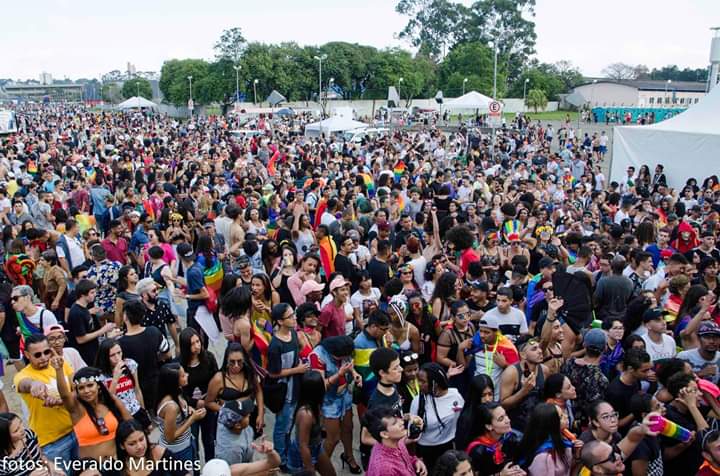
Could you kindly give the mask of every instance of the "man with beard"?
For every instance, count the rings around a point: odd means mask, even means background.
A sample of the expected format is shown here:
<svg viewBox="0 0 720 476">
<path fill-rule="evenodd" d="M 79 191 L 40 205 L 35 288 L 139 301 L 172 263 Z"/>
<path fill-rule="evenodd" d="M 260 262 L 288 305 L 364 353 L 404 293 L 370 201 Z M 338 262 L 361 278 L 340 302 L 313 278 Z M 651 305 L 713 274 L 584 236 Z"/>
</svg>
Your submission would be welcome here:
<svg viewBox="0 0 720 476">
<path fill-rule="evenodd" d="M 177 319 L 172 313 L 169 304 L 164 300 L 159 300 L 157 285 L 153 278 L 144 278 L 137 283 L 136 288 L 137 293 L 141 298 L 147 310 L 142 322 L 142 327 L 148 327 L 153 326 L 159 329 L 165 338 L 167 336 L 165 326 L 167 326 L 176 348 L 179 349 L 178 330 L 177 332 L 178 324 Z"/>
<path fill-rule="evenodd" d="M 542 395 L 545 379 L 549 372 L 546 366 L 542 364 L 544 357 L 539 340 L 535 338 L 529 338 L 519 345 L 520 362 L 505 368 L 501 376 L 500 401 L 511 419 L 512 426 L 518 430 L 525 429 L 526 423 L 533 408 L 542 401 Z"/>
<path fill-rule="evenodd" d="M 699 347 L 692 349 L 680 352 L 677 357 L 690 363 L 695 374 L 718 385 L 719 378 L 718 371 L 718 366 L 720 362 L 720 353 L 717 352 L 720 344 L 720 326 L 711 320 L 702 322 L 698 331 L 699 343 Z"/>
</svg>

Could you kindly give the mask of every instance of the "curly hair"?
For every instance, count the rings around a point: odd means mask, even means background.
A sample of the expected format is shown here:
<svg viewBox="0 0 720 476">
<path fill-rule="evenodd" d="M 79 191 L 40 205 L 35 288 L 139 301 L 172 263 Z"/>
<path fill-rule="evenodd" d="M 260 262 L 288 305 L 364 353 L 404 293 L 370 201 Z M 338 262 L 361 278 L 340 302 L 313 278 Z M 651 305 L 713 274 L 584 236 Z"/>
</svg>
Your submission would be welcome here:
<svg viewBox="0 0 720 476">
<path fill-rule="evenodd" d="M 446 240 L 452 242 L 458 250 L 465 250 L 472 247 L 474 240 L 473 234 L 467 226 L 463 225 L 458 225 L 451 228 L 446 232 L 445 237 Z"/>
</svg>

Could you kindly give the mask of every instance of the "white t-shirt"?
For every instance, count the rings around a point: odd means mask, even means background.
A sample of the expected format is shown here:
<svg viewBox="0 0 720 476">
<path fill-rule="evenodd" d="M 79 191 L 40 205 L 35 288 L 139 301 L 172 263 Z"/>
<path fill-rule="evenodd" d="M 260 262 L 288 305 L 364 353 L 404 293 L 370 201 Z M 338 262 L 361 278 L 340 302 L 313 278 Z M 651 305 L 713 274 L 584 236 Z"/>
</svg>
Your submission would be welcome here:
<svg viewBox="0 0 720 476">
<path fill-rule="evenodd" d="M 503 335 L 507 336 L 510 340 L 515 341 L 520 335 L 528 333 L 527 321 L 524 312 L 512 306 L 507 314 L 501 313 L 497 307 L 496 307 L 489 310 L 484 316 L 494 316 L 497 320 L 499 324 L 499 329 Z"/>
<path fill-rule="evenodd" d="M 69 347 L 63 347 L 63 356 L 64 360 L 68 362 L 72 368 L 74 372 L 76 372 L 81 369 L 87 367 L 87 365 L 77 349 Z"/>
<path fill-rule="evenodd" d="M 427 259 L 421 255 L 420 257 L 413 259 L 408 263 L 413 267 L 414 276 L 415 280 L 418 286 L 422 288 L 425 283 L 425 272 L 427 265 Z"/>
<path fill-rule="evenodd" d="M 669 336 L 665 334 L 662 334 L 662 344 L 655 344 L 648 335 L 641 336 L 645 343 L 647 353 L 650 355 L 652 362 L 662 359 L 672 358 L 675 357 L 677 351 L 675 341 Z"/>
<path fill-rule="evenodd" d="M 420 398 L 425 398 L 424 419 L 424 430 L 421 435 L 418 443 L 422 445 L 431 446 L 437 446 L 448 442 L 454 439 L 456 430 L 457 421 L 464 405 L 464 400 L 456 388 L 449 388 L 446 394 L 441 397 L 435 397 L 435 405 L 429 396 L 421 395 L 415 396 L 411 404 L 410 413 L 414 415 L 418 415 Z"/>
<path fill-rule="evenodd" d="M 381 293 L 378 288 L 371 287 L 369 295 L 360 294 L 360 290 L 356 291 L 350 298 L 350 302 L 354 310 L 359 308 L 361 319 L 366 319 L 365 311 L 369 306 L 373 302 L 376 306 L 379 304 L 379 300 L 381 296 Z"/>
<path fill-rule="evenodd" d="M 36 327 L 40 327 L 40 319 L 42 313 L 42 322 L 44 328 L 51 325 L 57 325 L 58 321 L 52 311 L 44 308 L 45 307 L 36 306 L 36 312 L 30 316 L 26 316 L 29 321 Z"/>
<path fill-rule="evenodd" d="M 70 258 L 71 266 L 74 267 L 81 265 L 85 262 L 85 255 L 82 247 L 76 238 L 73 238 L 65 236 L 65 240 L 67 244 L 67 247 L 70 253 Z M 62 246 L 56 244 L 56 253 L 59 258 L 66 258 L 64 250 Z"/>
</svg>

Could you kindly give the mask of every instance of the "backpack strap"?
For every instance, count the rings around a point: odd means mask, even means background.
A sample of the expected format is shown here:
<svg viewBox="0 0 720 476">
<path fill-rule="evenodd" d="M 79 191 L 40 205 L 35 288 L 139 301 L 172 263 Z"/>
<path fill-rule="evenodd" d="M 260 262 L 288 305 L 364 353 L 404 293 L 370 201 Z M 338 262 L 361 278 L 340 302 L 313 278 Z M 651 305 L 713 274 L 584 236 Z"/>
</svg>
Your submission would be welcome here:
<svg viewBox="0 0 720 476">
<path fill-rule="evenodd" d="M 43 308 L 40 313 L 39 324 L 40 332 L 43 333 L 44 333 L 44 329 L 43 320 L 45 309 Z"/>
</svg>

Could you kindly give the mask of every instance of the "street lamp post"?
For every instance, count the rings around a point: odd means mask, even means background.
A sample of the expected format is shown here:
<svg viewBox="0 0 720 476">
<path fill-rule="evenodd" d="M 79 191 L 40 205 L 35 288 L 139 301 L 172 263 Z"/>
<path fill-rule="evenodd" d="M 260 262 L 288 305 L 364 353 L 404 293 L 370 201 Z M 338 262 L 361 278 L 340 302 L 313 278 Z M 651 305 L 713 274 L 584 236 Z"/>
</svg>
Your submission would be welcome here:
<svg viewBox="0 0 720 476">
<path fill-rule="evenodd" d="M 241 65 L 234 65 L 233 68 L 235 70 L 236 74 L 236 102 L 239 103 L 239 72 L 241 69 Z"/>
<path fill-rule="evenodd" d="M 401 102 L 402 102 L 401 89 L 401 84 L 403 83 L 404 79 L 404 77 L 400 77 L 398 80 L 398 95 Z M 398 106 L 402 107 L 401 105 Z"/>
<path fill-rule="evenodd" d="M 672 81 L 673 80 L 669 79 L 666 81 L 665 90 L 665 95 L 664 93 L 665 99 L 665 107 L 669 107 L 669 103 L 667 94 L 668 92 L 668 88 Z"/>
<path fill-rule="evenodd" d="M 530 78 L 526 78 L 524 82 L 523 91 L 523 109 L 524 113 L 526 109 L 525 105 L 526 101 L 526 90 L 527 86 L 530 81 Z"/>
<path fill-rule="evenodd" d="M 497 99 L 497 66 L 498 50 L 498 46 L 496 42 L 490 42 L 490 46 L 494 51 L 494 57 L 493 80 L 493 99 Z"/>
<path fill-rule="evenodd" d="M 192 75 L 189 75 L 187 78 L 189 82 L 189 104 L 188 104 L 190 112 L 190 116 L 192 117 L 194 106 L 193 108 L 192 97 Z"/>
<path fill-rule="evenodd" d="M 326 101 L 330 100 L 329 99 L 329 95 L 331 91 L 332 86 L 334 83 L 334 77 L 331 77 L 329 80 L 326 95 Z"/>
<path fill-rule="evenodd" d="M 466 94 L 465 93 L 466 83 L 468 82 L 468 78 L 464 78 L 462 85 L 462 95 Z"/>
<path fill-rule="evenodd" d="M 319 62 L 319 73 L 318 96 L 318 101 L 321 106 L 321 120 L 323 119 L 324 113 L 324 107 L 322 101 L 322 61 L 327 60 L 327 54 L 323 54 L 319 56 L 315 55 L 313 58 Z M 322 130 L 321 133 L 322 135 Z"/>
<path fill-rule="evenodd" d="M 258 79 L 254 79 L 253 83 L 254 99 L 254 104 L 257 104 L 257 92 L 256 87 L 259 82 L 259 80 Z"/>
<path fill-rule="evenodd" d="M 139 81 L 136 80 L 137 96 L 139 99 L 140 95 Z"/>
</svg>

